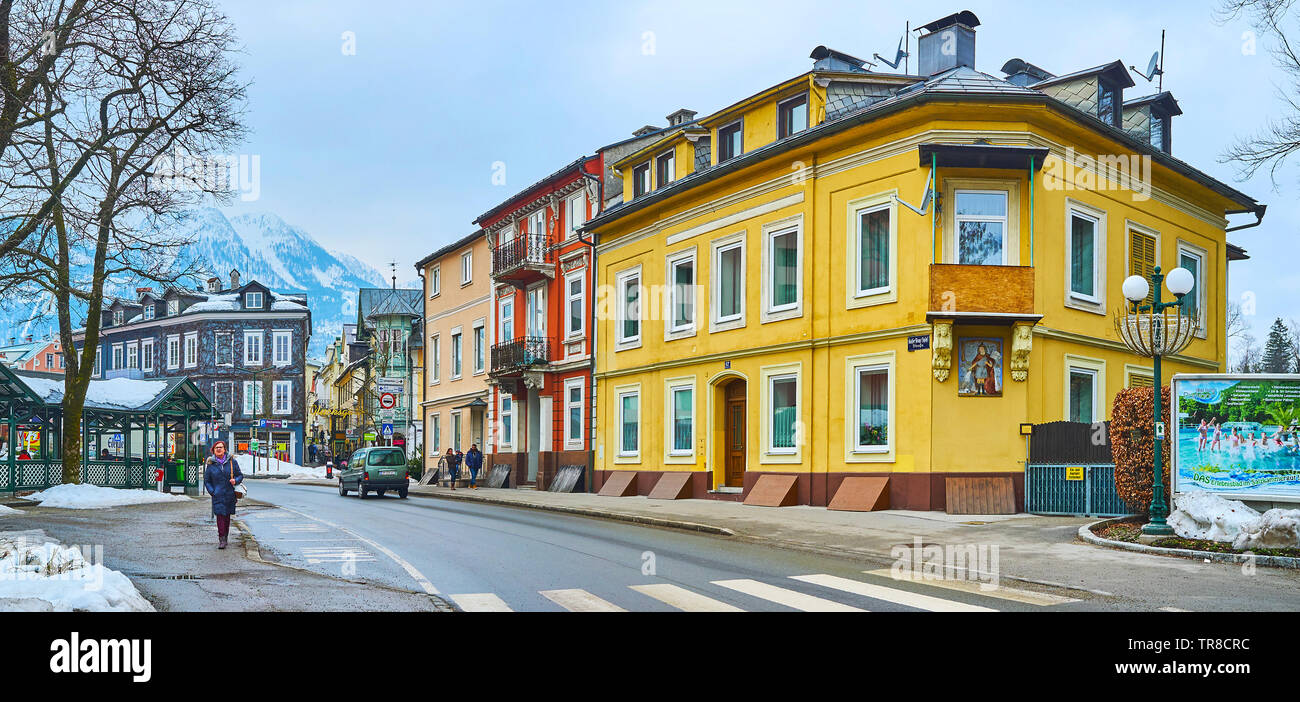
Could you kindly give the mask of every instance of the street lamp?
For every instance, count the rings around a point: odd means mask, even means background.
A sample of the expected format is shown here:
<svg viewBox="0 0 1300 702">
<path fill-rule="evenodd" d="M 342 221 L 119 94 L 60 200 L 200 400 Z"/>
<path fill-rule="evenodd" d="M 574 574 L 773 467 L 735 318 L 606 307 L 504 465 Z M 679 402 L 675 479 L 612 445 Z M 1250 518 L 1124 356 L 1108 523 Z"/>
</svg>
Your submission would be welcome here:
<svg viewBox="0 0 1300 702">
<path fill-rule="evenodd" d="M 1154 440 L 1153 497 L 1149 509 L 1149 522 L 1141 528 L 1144 535 L 1171 535 L 1173 531 L 1166 521 L 1168 513 L 1162 478 L 1162 440 L 1164 427 L 1161 418 L 1161 356 L 1179 353 L 1189 343 L 1197 326 L 1194 318 L 1183 311 L 1182 300 L 1195 286 L 1195 278 L 1191 272 L 1181 267 L 1171 270 L 1167 276 L 1162 276 L 1160 266 L 1155 266 L 1150 285 L 1142 276 L 1132 275 L 1122 283 L 1122 292 L 1131 305 L 1129 310 L 1116 318 L 1115 325 L 1121 340 L 1135 353 L 1153 358 L 1155 435 Z M 1171 302 L 1162 302 L 1160 285 L 1163 279 L 1176 300 Z M 1154 294 L 1152 305 L 1141 304 L 1153 290 Z"/>
</svg>

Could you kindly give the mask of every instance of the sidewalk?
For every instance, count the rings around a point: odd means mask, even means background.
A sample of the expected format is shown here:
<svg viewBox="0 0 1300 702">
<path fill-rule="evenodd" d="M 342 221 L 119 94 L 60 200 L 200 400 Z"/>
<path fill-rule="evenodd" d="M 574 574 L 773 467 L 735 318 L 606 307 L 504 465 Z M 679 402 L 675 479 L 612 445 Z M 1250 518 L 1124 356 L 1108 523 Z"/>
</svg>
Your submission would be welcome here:
<svg viewBox="0 0 1300 702">
<path fill-rule="evenodd" d="M 1108 549 L 1084 543 L 1077 538 L 1078 528 L 1098 519 L 1029 515 L 949 515 L 944 512 L 892 510 L 873 512 L 843 512 L 808 506 L 773 508 L 747 506 L 738 502 L 706 500 L 652 500 L 646 497 L 605 497 L 588 493 L 556 493 L 527 490 L 481 488 L 474 490 L 412 485 L 409 497 L 454 500 L 550 511 L 664 527 L 687 529 L 755 543 L 849 558 L 888 568 L 899 559 L 894 547 L 914 548 L 918 541 L 926 546 L 998 546 L 1000 578 L 1084 591 L 1101 596 L 1145 597 L 1150 591 L 1162 589 L 1170 580 L 1196 574 L 1244 591 L 1260 587 L 1263 594 L 1276 595 L 1275 587 L 1300 588 L 1300 574 L 1282 569 L 1259 569 L 1258 576 L 1243 580 L 1237 566 Z M 290 481 L 295 483 L 337 487 L 332 481 Z"/>
</svg>

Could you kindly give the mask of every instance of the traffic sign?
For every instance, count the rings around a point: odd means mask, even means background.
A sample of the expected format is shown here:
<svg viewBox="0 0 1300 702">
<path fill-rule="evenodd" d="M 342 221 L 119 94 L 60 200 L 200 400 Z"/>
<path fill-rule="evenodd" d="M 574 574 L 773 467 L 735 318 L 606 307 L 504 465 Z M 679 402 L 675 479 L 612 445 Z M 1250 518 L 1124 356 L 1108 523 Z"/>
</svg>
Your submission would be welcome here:
<svg viewBox="0 0 1300 702">
<path fill-rule="evenodd" d="M 392 424 L 386 423 L 382 425 L 381 432 L 383 436 L 387 437 L 391 437 L 394 433 Z"/>
<path fill-rule="evenodd" d="M 395 394 L 391 393 L 383 393 L 380 397 L 379 404 L 382 409 L 393 409 L 396 405 L 397 399 Z"/>
</svg>

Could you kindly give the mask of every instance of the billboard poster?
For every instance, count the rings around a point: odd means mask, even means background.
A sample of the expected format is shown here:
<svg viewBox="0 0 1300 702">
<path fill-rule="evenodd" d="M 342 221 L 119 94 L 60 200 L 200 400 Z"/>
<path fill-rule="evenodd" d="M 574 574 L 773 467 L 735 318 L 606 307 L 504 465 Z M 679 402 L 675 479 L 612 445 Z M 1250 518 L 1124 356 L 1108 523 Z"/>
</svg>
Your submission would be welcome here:
<svg viewBox="0 0 1300 702">
<path fill-rule="evenodd" d="M 1300 375 L 1248 374 L 1178 374 L 1172 378 L 1171 393 L 1173 420 L 1171 467 L 1174 492 L 1202 490 L 1241 500 L 1300 501 Z"/>
</svg>

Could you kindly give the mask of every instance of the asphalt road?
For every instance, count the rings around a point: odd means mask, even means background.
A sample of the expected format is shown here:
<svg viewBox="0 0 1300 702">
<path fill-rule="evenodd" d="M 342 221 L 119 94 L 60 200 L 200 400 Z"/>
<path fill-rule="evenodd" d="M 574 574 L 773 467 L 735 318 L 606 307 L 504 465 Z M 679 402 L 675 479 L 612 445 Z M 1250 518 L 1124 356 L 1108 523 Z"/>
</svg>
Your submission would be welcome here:
<svg viewBox="0 0 1300 702">
<path fill-rule="evenodd" d="M 464 610 L 561 611 L 708 611 L 842 611 L 851 608 L 873 611 L 969 610 L 1032 611 L 1106 608 L 1085 593 L 1004 583 L 989 593 L 973 582 L 939 587 L 931 583 L 896 580 L 869 564 L 680 531 L 494 505 L 423 498 L 343 498 L 332 488 L 257 481 L 250 496 L 267 505 L 241 505 L 239 516 L 257 538 L 265 557 L 332 575 L 442 596 Z"/>
</svg>

